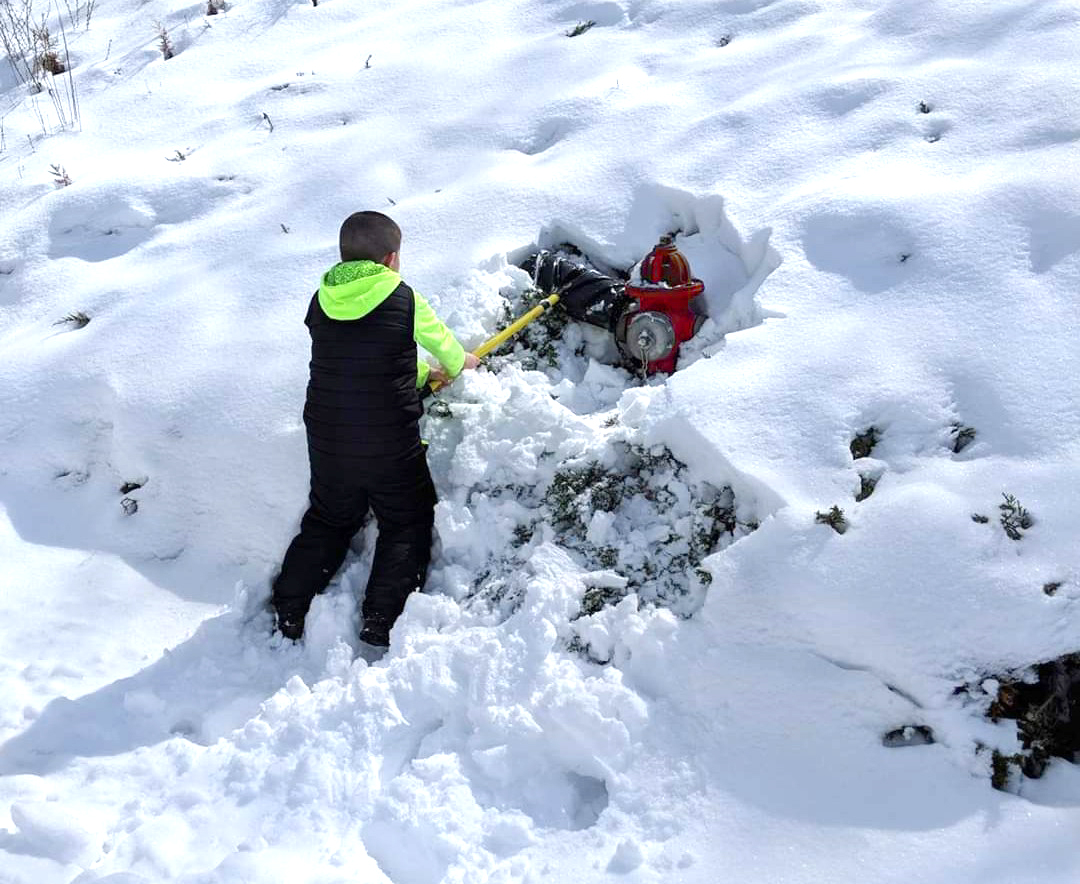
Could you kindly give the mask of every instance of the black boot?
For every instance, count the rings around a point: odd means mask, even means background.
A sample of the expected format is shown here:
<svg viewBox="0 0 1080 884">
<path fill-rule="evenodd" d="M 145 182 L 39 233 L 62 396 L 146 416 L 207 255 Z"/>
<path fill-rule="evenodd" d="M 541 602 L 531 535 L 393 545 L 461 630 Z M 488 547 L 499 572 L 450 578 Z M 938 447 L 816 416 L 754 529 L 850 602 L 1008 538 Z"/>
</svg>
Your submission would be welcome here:
<svg viewBox="0 0 1080 884">
<path fill-rule="evenodd" d="M 299 641 L 302 637 L 304 631 L 305 615 L 276 612 L 275 620 L 276 622 L 275 629 L 285 638 L 294 641 Z"/>
<path fill-rule="evenodd" d="M 363 628 L 360 635 L 360 641 L 375 647 L 389 647 L 389 633 L 391 624 L 383 618 L 365 617 Z"/>
</svg>

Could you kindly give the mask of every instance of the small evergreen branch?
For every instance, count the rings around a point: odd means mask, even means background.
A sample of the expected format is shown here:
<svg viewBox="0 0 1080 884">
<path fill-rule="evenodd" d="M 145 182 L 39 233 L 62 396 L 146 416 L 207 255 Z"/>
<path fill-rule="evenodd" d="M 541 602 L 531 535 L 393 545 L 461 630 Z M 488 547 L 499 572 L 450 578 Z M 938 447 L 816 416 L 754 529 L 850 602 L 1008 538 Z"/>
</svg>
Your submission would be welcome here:
<svg viewBox="0 0 1080 884">
<path fill-rule="evenodd" d="M 170 162 L 182 162 L 186 160 L 190 154 L 190 148 L 187 154 L 177 149 L 174 152 L 174 156 L 166 157 L 166 160 Z"/>
<path fill-rule="evenodd" d="M 988 516 L 976 513 L 973 513 L 971 516 L 972 521 L 979 524 L 987 524 L 990 520 Z"/>
<path fill-rule="evenodd" d="M 121 500 L 121 506 L 125 515 L 130 516 L 135 514 L 138 510 L 138 501 L 130 497 L 126 497 Z"/>
<path fill-rule="evenodd" d="M 920 101 L 918 106 L 918 110 L 920 114 L 928 114 L 933 110 L 932 106 L 925 101 Z"/>
<path fill-rule="evenodd" d="M 1048 582 L 1043 585 L 1043 591 L 1048 596 L 1054 596 L 1063 584 L 1061 581 L 1055 581 L 1051 582 Z"/>
<path fill-rule="evenodd" d="M 827 525 L 840 534 L 845 533 L 848 528 L 848 523 L 845 517 L 843 510 L 835 505 L 826 513 L 817 511 L 815 515 L 815 522 L 821 524 Z"/>
<path fill-rule="evenodd" d="M 721 48 L 728 46 L 732 41 L 734 35 L 728 34 L 724 34 L 716 40 L 716 45 Z"/>
<path fill-rule="evenodd" d="M 1007 536 L 1014 540 L 1020 540 L 1023 535 L 1023 531 L 1029 529 L 1033 524 L 1033 519 L 1027 510 L 1022 506 L 1014 495 L 1003 492 L 1004 503 L 998 505 L 1000 516 L 999 520 Z"/>
<path fill-rule="evenodd" d="M 262 119 L 268 124 L 270 133 L 273 133 L 274 129 L 274 125 L 270 117 L 266 112 L 262 112 L 261 115 Z"/>
<path fill-rule="evenodd" d="M 175 52 L 167 30 L 163 24 L 159 22 L 155 25 L 158 39 L 158 47 L 162 54 L 164 60 L 168 60 L 174 57 Z"/>
<path fill-rule="evenodd" d="M 578 36 L 585 33 L 597 24 L 597 22 L 593 20 L 588 20 L 586 21 L 580 22 L 572 29 L 566 32 L 565 35 L 570 38 Z"/>
<path fill-rule="evenodd" d="M 80 329 L 84 327 L 90 322 L 90 318 L 83 311 L 78 311 L 67 315 L 53 324 L 55 325 L 68 324 L 72 325 L 75 329 Z"/>
</svg>

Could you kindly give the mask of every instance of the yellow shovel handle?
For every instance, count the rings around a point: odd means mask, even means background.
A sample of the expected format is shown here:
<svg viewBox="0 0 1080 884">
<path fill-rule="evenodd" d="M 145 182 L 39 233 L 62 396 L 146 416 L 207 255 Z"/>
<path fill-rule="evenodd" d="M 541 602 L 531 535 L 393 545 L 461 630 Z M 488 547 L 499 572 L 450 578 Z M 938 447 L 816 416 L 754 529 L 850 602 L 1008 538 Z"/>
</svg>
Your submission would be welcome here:
<svg viewBox="0 0 1080 884">
<path fill-rule="evenodd" d="M 545 298 L 538 304 L 516 320 L 512 324 L 478 346 L 473 352 L 478 358 L 482 358 L 495 350 L 545 312 L 558 304 L 560 299 L 559 295 L 553 294 Z M 434 381 L 430 386 L 433 392 L 439 390 L 443 385 Z"/>
</svg>

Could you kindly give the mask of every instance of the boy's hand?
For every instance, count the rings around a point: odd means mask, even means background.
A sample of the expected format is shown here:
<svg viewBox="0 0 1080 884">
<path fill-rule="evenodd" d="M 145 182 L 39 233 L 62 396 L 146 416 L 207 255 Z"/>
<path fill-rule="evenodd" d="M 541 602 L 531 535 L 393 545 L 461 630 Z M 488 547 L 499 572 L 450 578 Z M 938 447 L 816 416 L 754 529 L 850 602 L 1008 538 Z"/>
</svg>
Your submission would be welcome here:
<svg viewBox="0 0 1080 884">
<path fill-rule="evenodd" d="M 441 364 L 437 364 L 430 367 L 428 378 L 428 383 L 438 386 L 444 386 L 450 383 L 453 379 Z M 465 355 L 465 361 L 462 370 L 468 370 L 477 368 L 481 364 L 481 360 L 473 354 L 467 352 Z"/>
</svg>

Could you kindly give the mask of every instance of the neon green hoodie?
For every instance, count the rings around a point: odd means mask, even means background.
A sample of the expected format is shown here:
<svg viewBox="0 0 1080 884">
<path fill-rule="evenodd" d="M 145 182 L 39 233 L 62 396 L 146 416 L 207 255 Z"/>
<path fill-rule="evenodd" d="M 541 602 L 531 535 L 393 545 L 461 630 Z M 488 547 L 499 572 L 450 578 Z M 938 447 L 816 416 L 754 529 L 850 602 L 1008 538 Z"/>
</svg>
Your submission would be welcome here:
<svg viewBox="0 0 1080 884">
<path fill-rule="evenodd" d="M 338 263 L 323 275 L 318 294 L 320 306 L 329 318 L 340 320 L 352 320 L 361 318 L 371 312 L 391 295 L 402 281 L 400 275 L 386 266 L 367 260 Z M 420 294 L 414 292 L 415 303 L 414 318 L 414 340 L 435 357 L 453 378 L 464 368 L 465 351 L 449 329 L 438 318 L 430 306 Z M 418 358 L 417 367 L 417 388 L 423 387 L 428 379 L 430 368 L 427 362 Z"/>
</svg>

